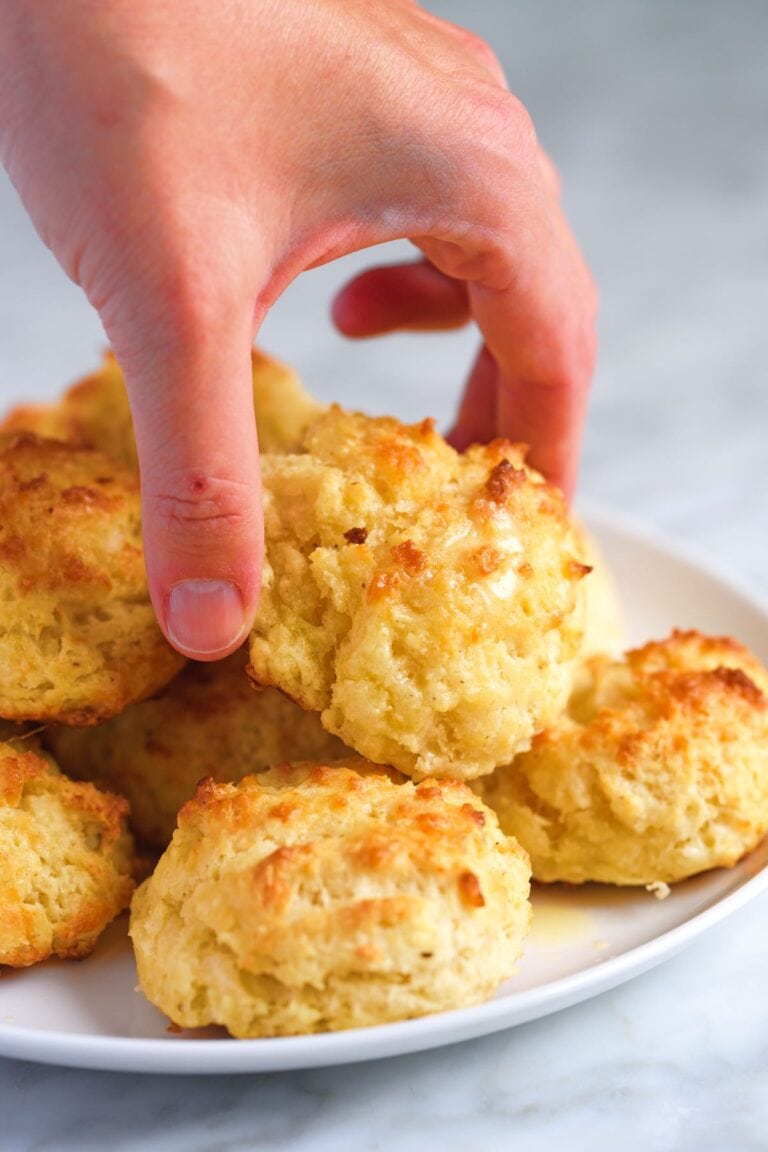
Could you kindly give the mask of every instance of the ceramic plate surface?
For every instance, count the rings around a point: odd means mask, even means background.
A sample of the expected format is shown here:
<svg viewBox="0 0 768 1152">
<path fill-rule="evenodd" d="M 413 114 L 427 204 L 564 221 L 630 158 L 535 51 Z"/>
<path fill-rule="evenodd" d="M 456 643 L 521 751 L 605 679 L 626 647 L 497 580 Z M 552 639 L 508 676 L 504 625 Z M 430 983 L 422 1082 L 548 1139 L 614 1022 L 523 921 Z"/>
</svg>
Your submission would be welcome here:
<svg viewBox="0 0 768 1152">
<path fill-rule="evenodd" d="M 52 962 L 24 971 L 4 971 L 0 979 L 0 1055 L 88 1068 L 171 1073 L 209 1073 L 267 1071 L 330 1065 L 418 1051 L 497 1031 L 556 1011 L 613 987 L 665 959 L 768 888 L 768 840 L 732 870 L 714 872 L 679 885 L 662 901 L 648 893 L 591 886 L 581 888 L 549 887 L 534 891 L 534 926 L 516 976 L 502 987 L 494 999 L 479 1006 L 397 1024 L 315 1036 L 235 1042 L 216 1030 L 169 1033 L 167 1020 L 136 992 L 136 975 L 123 917 L 106 933 L 92 957 L 79 963 Z M 600 541 L 620 589 L 631 644 L 664 636 L 673 626 L 696 627 L 708 633 L 734 635 L 768 662 L 768 610 L 701 562 L 612 515 L 596 511 L 586 517 Z"/>
</svg>

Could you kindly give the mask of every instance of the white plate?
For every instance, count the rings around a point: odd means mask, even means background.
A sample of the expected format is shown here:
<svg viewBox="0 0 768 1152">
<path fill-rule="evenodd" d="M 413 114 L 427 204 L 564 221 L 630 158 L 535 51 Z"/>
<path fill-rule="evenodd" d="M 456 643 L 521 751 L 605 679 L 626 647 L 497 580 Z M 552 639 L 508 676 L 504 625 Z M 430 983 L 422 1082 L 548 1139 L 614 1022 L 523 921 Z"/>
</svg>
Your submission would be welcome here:
<svg viewBox="0 0 768 1152">
<path fill-rule="evenodd" d="M 540 888 L 534 894 L 534 927 L 517 975 L 503 986 L 494 999 L 480 1006 L 402 1023 L 315 1036 L 235 1042 L 216 1030 L 171 1033 L 166 1020 L 135 990 L 136 977 L 123 918 L 110 928 L 92 957 L 79 963 L 49 963 L 27 971 L 4 972 L 0 980 L 0 1055 L 80 1067 L 167 1073 L 213 1073 L 280 1070 L 330 1065 L 413 1052 L 497 1031 L 554 1012 L 619 984 L 668 957 L 768 887 L 768 840 L 733 870 L 714 872 L 677 886 L 663 902 L 646 893 L 591 886 L 578 889 Z M 609 515 L 597 512 L 586 518 L 599 537 L 622 594 L 632 643 L 663 636 L 674 625 L 737 636 L 768 663 L 768 610 L 699 561 Z"/>
</svg>

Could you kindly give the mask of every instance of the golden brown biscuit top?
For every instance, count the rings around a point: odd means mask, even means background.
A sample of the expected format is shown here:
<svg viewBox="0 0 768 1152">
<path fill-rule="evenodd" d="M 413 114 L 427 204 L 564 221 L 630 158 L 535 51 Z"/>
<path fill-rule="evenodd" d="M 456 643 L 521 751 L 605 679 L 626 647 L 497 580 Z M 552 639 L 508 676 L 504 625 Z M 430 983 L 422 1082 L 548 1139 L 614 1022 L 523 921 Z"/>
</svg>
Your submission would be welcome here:
<svg viewBox="0 0 768 1152">
<path fill-rule="evenodd" d="M 383 919 L 405 923 L 413 913 L 413 894 L 431 892 L 434 882 L 450 892 L 457 908 L 471 914 L 498 900 L 510 866 L 528 871 L 527 855 L 500 831 L 497 819 L 461 781 L 427 781 L 415 785 L 392 771 L 353 758 L 341 764 L 284 765 L 242 780 L 236 785 L 202 781 L 195 797 L 180 810 L 177 832 L 154 880 L 168 882 L 171 867 L 193 875 L 200 869 L 205 875 L 193 898 L 197 908 L 207 902 L 212 874 L 223 891 L 205 913 L 205 923 L 228 924 L 243 948 L 270 951 L 268 940 L 279 938 L 293 916 L 323 914 L 335 901 L 345 939 Z M 235 909 L 250 924 L 244 933 L 231 917 Z M 314 965 L 312 957 L 296 958 L 296 963 Z M 323 892 L 318 904 L 313 892 Z"/>
<path fill-rule="evenodd" d="M 106 835 L 110 843 L 126 836 L 124 822 L 129 810 L 128 802 L 124 798 L 96 789 L 92 784 L 75 782 L 62 775 L 53 761 L 48 757 L 37 752 L 20 748 L 18 741 L 13 744 L 0 743 L 0 806 L 6 808 L 18 808 L 22 806 L 29 791 L 45 792 L 57 797 L 62 804 L 85 823 L 91 820 L 99 823 L 99 836 Z"/>
<path fill-rule="evenodd" d="M 568 712 L 573 720 L 582 725 L 606 724 L 624 711 L 643 711 L 651 719 L 670 719 L 686 712 L 701 713 L 737 706 L 759 713 L 768 712 L 768 674 L 757 658 L 741 644 L 729 637 L 707 637 L 694 630 L 674 630 L 667 639 L 648 643 L 641 647 L 627 652 L 623 662 L 597 656 L 585 664 L 583 678 L 569 705 Z"/>
<path fill-rule="evenodd" d="M 388 417 L 372 418 L 333 406 L 309 426 L 299 455 L 264 459 L 268 502 L 279 503 L 272 536 L 295 535 L 301 545 L 337 547 L 354 546 L 345 555 L 362 559 L 384 545 L 387 549 L 381 583 L 384 589 L 398 584 L 398 576 L 387 582 L 386 573 L 428 577 L 439 566 L 463 567 L 470 578 L 494 577 L 511 557 L 521 578 L 528 576 L 518 535 L 545 527 L 545 519 L 558 519 L 575 553 L 562 495 L 524 462 L 525 446 L 499 440 L 458 453 L 436 432 L 432 419 L 408 426 Z M 570 554 L 561 574 L 575 582 L 590 569 Z"/>
<path fill-rule="evenodd" d="M 143 579 L 143 563 L 138 482 L 132 474 L 119 468 L 103 454 L 23 432 L 0 437 L 0 563 L 7 574 L 14 572 L 20 592 L 26 595 L 41 591 L 55 593 L 65 598 L 68 588 L 106 589 L 125 583 L 126 571 Z"/>
<path fill-rule="evenodd" d="M 544 487 L 544 479 L 525 463 L 526 446 L 499 439 L 487 445 L 476 445 L 458 454 L 436 430 L 434 419 L 428 418 L 411 425 L 404 424 L 393 417 L 372 417 L 332 405 L 308 427 L 302 442 L 302 451 L 345 473 L 365 480 L 389 506 L 411 503 L 422 505 L 450 499 L 465 470 L 465 465 L 479 464 L 485 468 L 483 482 L 472 510 L 476 517 L 492 516 L 508 504 L 513 493 L 529 479 Z"/>
<path fill-rule="evenodd" d="M 453 866 L 457 853 L 466 850 L 467 842 L 494 834 L 505 845 L 493 816 L 467 786 L 458 780 L 427 780 L 415 785 L 393 770 L 354 758 L 326 765 L 308 764 L 281 765 L 232 784 L 219 784 L 210 779 L 202 780 L 195 796 L 179 812 L 178 827 L 185 835 L 192 833 L 206 841 L 209 837 L 223 841 L 227 855 L 237 852 L 236 842 L 241 836 L 248 842 L 256 830 L 265 843 L 282 841 L 281 861 L 307 859 L 322 841 L 346 837 L 353 862 L 375 870 L 395 867 L 401 852 L 433 866 L 441 860 Z M 303 854 L 290 843 L 304 846 Z"/>
<path fill-rule="evenodd" d="M 27 782 L 37 777 L 53 774 L 54 770 L 50 764 L 32 751 L 24 751 L 10 744 L 0 742 L 0 804 L 6 807 L 17 807 L 21 799 Z"/>
<path fill-rule="evenodd" d="M 768 694 L 768 673 L 762 664 L 747 648 L 731 637 L 716 637 L 706 636 L 695 630 L 685 630 L 675 629 L 667 640 L 649 642 L 639 648 L 627 653 L 627 661 L 636 676 L 660 672 L 678 672 L 737 671 L 747 678 L 764 694 Z M 738 678 L 732 678 L 735 684 Z"/>
</svg>

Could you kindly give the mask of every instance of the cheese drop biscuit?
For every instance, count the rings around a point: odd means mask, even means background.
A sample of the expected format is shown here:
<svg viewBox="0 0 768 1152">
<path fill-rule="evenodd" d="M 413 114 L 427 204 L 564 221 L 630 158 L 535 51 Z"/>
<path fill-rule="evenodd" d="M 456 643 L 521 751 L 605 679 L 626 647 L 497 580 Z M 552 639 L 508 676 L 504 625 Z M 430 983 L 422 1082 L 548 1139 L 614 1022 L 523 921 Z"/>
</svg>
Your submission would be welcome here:
<svg viewBox="0 0 768 1152">
<path fill-rule="evenodd" d="M 49 760 L 24 747 L 23 740 L 0 744 L 0 965 L 24 967 L 54 956 L 64 958 L 87 956 L 107 924 L 128 905 L 133 888 L 131 873 L 131 840 L 126 829 L 127 804 L 123 799 L 101 792 L 89 783 L 76 783 L 65 778 Z"/>
<path fill-rule="evenodd" d="M 26 433 L 0 436 L 0 717 L 11 720 L 56 721 L 67 724 L 89 724 L 111 715 L 166 684 L 186 661 L 166 643 L 156 622 L 147 588 L 141 534 L 138 480 L 101 453 Z"/>
<path fill-rule="evenodd" d="M 311 425 L 301 454 L 263 457 L 266 556 L 262 596 L 250 643 L 250 671 L 256 682 L 279 687 L 306 708 L 322 712 L 323 725 L 362 755 L 415 776 L 474 777 L 490 771 L 530 745 L 533 735 L 551 722 L 564 707 L 582 636 L 582 578 L 589 569 L 582 564 L 561 494 L 525 465 L 523 449 L 502 440 L 458 454 L 435 431 L 431 421 L 407 427 L 394 420 L 347 413 L 335 406 Z"/>
<path fill-rule="evenodd" d="M 534 877 L 541 881 L 600 882 L 622 885 L 670 884 L 708 869 L 731 866 L 758 844 L 768 829 L 768 674 L 753 655 L 730 638 L 707 638 L 691 631 L 673 633 L 668 639 L 628 652 L 624 660 L 596 658 L 587 663 L 566 715 L 534 739 L 533 748 L 476 785 L 479 795 L 498 813 L 502 829 L 519 840 L 531 856 Z"/>
<path fill-rule="evenodd" d="M 472 1004 L 487 998 L 513 971 L 529 921 L 529 866 L 524 851 L 500 832 L 495 816 L 459 781 L 412 783 L 358 760 L 341 764 L 285 766 L 226 786 L 205 781 L 179 815 L 178 829 L 152 877 L 137 891 L 132 907 L 131 930 L 142 992 L 177 1024 L 190 1027 L 221 1023 L 236 1037 L 275 1036 L 368 1026 Z"/>
</svg>

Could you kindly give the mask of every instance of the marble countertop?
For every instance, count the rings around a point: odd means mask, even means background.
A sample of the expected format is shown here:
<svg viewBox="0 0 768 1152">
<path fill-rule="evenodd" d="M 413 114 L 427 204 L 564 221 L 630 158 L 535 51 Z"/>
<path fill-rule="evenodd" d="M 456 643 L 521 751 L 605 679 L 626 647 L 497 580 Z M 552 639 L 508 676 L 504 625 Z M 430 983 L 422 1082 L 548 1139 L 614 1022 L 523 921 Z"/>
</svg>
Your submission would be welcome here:
<svg viewBox="0 0 768 1152">
<path fill-rule="evenodd" d="M 569 0 L 438 0 L 427 6 L 481 32 L 495 47 L 563 175 L 567 208 L 593 268 L 602 295 L 601 354 L 585 450 L 582 492 L 716 556 L 720 564 L 759 590 L 768 584 L 768 380 L 768 162 L 767 7 L 758 0 L 688 2 Z M 184 1079 L 71 1071 L 0 1060 L 0 1152 L 182 1152 L 240 1152 L 245 1150 L 463 1152 L 512 1147 L 520 1152 L 621 1146 L 624 1152 L 755 1152 L 768 1148 L 768 898 L 761 898 L 662 967 L 588 1003 L 503 1034 L 438 1051 L 352 1067 L 291 1074 Z M 388 338 L 373 345 L 347 345 L 329 329 L 327 307 L 333 287 L 371 255 L 307 274 L 280 300 L 263 330 L 264 345 L 294 362 L 316 393 L 411 418 L 431 413 L 447 421 L 475 341 L 472 333 Z M 0 400 L 49 395 L 92 364 L 103 339 L 97 320 L 36 239 L 7 183 L 0 178 Z"/>
</svg>

